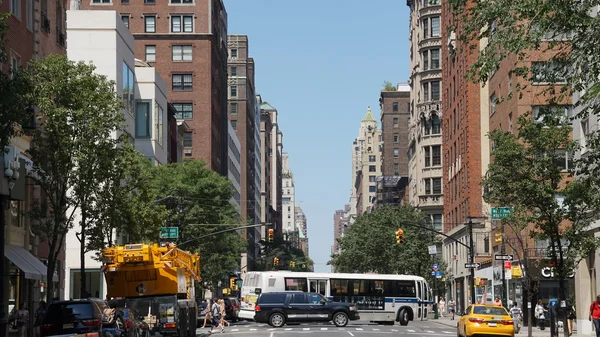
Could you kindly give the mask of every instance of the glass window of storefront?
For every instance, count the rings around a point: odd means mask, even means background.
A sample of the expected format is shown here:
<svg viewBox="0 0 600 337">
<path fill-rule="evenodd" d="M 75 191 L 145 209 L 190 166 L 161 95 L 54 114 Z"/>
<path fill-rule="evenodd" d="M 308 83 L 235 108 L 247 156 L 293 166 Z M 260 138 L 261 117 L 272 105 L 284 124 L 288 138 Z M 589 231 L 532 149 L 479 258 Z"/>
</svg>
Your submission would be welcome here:
<svg viewBox="0 0 600 337">
<path fill-rule="evenodd" d="M 86 281 L 85 288 L 91 297 L 102 297 L 103 284 L 102 279 L 103 275 L 100 269 L 86 269 Z M 69 295 L 71 299 L 76 299 L 82 297 L 81 290 L 81 270 L 77 269 L 71 269 L 70 276 L 70 285 Z"/>
</svg>

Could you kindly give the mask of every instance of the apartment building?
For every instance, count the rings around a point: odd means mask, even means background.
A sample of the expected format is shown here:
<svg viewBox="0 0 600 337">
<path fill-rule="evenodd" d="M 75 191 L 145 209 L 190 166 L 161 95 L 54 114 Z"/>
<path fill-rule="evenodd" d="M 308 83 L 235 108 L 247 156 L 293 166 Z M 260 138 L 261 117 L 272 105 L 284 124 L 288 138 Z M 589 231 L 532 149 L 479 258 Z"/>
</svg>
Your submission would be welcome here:
<svg viewBox="0 0 600 337">
<path fill-rule="evenodd" d="M 336 253 L 340 251 L 340 248 L 338 240 L 342 237 L 347 224 L 344 220 L 346 214 L 350 213 L 351 208 L 351 204 L 346 204 L 343 209 L 336 210 L 333 215 L 334 240 L 332 248 L 332 253 Z"/>
<path fill-rule="evenodd" d="M 271 198 L 272 178 L 272 161 L 271 152 L 272 150 L 271 135 L 273 127 L 271 119 L 271 114 L 267 111 L 262 110 L 263 101 L 260 95 L 257 95 L 257 102 L 261 107 L 260 114 L 261 118 L 260 125 L 260 137 L 261 149 L 260 153 L 261 163 L 261 193 L 260 197 L 261 209 L 261 215 L 260 220 L 263 225 L 272 224 L 272 204 L 273 202 Z M 261 228 L 261 237 L 266 238 L 268 229 L 266 226 Z"/>
<path fill-rule="evenodd" d="M 361 122 L 357 138 L 353 141 L 352 158 L 352 170 L 353 188 L 351 198 L 355 196 L 357 215 L 360 215 L 372 208 L 376 201 L 377 191 L 377 177 L 381 175 L 382 146 L 381 131 L 378 126 L 377 121 L 373 115 L 369 106 L 367 112 Z"/>
<path fill-rule="evenodd" d="M 264 192 L 269 193 L 270 209 L 270 218 L 272 226 L 275 230 L 275 235 L 283 235 L 282 212 L 282 205 L 283 159 L 283 134 L 280 129 L 278 123 L 278 110 L 264 100 L 260 105 L 261 113 L 261 121 L 265 121 L 265 133 L 264 138 L 268 137 L 268 147 L 260 150 L 270 157 L 269 163 L 270 165 L 270 190 Z M 263 161 L 262 169 L 265 170 L 266 163 Z M 262 140 L 262 146 L 265 147 L 265 139 Z"/>
<path fill-rule="evenodd" d="M 241 181 L 241 144 L 230 122 L 228 122 L 228 126 L 229 130 L 228 135 L 228 178 L 232 185 L 233 195 L 231 201 L 240 217 L 242 212 L 241 209 L 241 190 L 242 192 Z"/>
<path fill-rule="evenodd" d="M 176 119 L 184 119 L 191 129 L 185 135 L 185 158 L 203 159 L 209 168 L 227 177 L 228 148 L 227 87 L 227 14 L 222 0 L 199 0 L 195 1 L 179 0 L 72 0 L 70 9 L 101 10 L 115 10 L 134 36 L 135 40 L 135 57 L 148 63 L 157 69 L 159 74 L 168 84 L 168 93 L 169 101 L 177 111 Z"/>
</svg>

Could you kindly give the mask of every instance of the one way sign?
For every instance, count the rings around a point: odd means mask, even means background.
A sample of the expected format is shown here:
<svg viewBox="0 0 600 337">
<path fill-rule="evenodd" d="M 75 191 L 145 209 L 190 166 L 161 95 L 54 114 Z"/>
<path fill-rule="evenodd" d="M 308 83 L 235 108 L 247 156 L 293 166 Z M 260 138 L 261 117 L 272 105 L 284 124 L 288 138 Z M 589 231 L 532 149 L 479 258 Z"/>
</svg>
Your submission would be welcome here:
<svg viewBox="0 0 600 337">
<path fill-rule="evenodd" d="M 466 263 L 465 266 L 465 268 L 470 269 L 479 268 L 480 266 L 480 264 L 478 263 Z"/>
<path fill-rule="evenodd" d="M 495 260 L 513 261 L 513 255 L 495 255 Z"/>
</svg>

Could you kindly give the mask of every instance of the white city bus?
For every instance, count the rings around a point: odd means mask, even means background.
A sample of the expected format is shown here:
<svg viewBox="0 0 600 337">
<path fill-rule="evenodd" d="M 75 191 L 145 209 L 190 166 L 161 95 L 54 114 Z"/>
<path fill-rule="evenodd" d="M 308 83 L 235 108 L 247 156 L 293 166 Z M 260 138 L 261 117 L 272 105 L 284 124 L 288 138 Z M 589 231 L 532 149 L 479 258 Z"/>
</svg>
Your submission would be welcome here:
<svg viewBox="0 0 600 337">
<path fill-rule="evenodd" d="M 418 276 L 404 275 L 330 273 L 322 273 L 279 271 L 269 271 L 265 272 L 249 272 L 244 276 L 241 292 L 242 307 L 240 317 L 246 319 L 254 319 L 254 306 L 260 293 L 283 291 L 292 291 L 317 292 L 334 301 L 355 303 L 360 314 L 361 320 L 393 325 L 396 320 L 402 325 L 406 325 L 410 320 L 426 320 L 432 313 L 433 298 L 431 289 L 425 279 Z"/>
</svg>

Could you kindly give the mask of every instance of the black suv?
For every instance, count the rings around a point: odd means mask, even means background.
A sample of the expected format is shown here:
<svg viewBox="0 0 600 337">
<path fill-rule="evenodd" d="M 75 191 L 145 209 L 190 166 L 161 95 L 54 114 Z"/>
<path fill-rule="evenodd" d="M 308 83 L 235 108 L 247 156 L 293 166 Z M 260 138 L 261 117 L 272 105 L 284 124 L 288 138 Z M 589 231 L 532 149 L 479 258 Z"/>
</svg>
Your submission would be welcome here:
<svg viewBox="0 0 600 337">
<path fill-rule="evenodd" d="M 268 323 L 274 327 L 281 327 L 288 322 L 313 322 L 332 321 L 338 327 L 343 327 L 347 325 L 349 320 L 358 320 L 360 318 L 355 305 L 351 303 L 335 302 L 329 300 L 317 293 L 291 292 L 273 292 L 261 294 L 257 301 L 255 308 L 255 321 L 261 323 Z"/>
<path fill-rule="evenodd" d="M 103 310 L 108 307 L 106 303 L 99 299 L 83 299 L 79 300 L 62 301 L 53 303 L 49 305 L 41 324 L 41 337 L 59 335 L 97 333 L 102 337 Z"/>
</svg>

